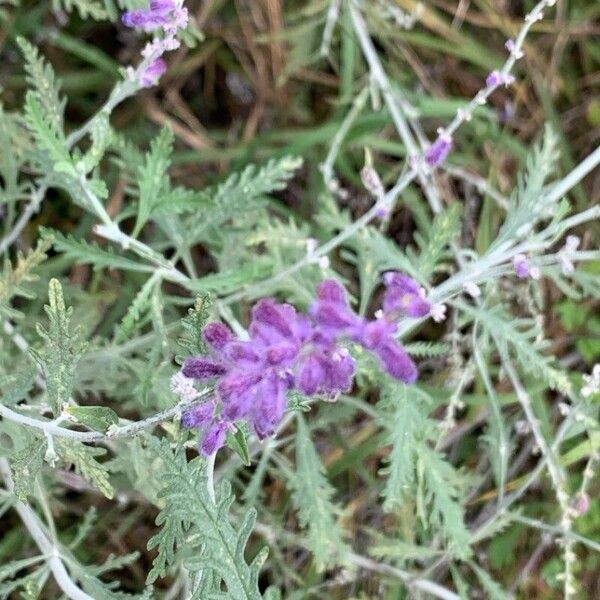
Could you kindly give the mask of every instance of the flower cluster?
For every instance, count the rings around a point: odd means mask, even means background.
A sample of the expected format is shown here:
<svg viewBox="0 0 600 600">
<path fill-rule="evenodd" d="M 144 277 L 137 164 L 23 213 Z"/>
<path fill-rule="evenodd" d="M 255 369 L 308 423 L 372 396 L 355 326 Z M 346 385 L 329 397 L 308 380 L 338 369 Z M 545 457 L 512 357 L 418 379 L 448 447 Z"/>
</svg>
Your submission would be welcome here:
<svg viewBox="0 0 600 600">
<path fill-rule="evenodd" d="M 195 380 L 215 380 L 215 397 L 184 414 L 183 422 L 186 427 L 196 427 L 202 430 L 201 450 L 206 455 L 213 454 L 224 444 L 227 432 L 236 430 L 235 421 L 247 421 L 260 438 L 272 435 L 283 416 L 287 403 L 287 393 L 294 388 L 306 396 L 323 395 L 331 397 L 351 390 L 357 365 L 345 345 L 350 341 L 358 344 L 377 356 L 383 369 L 393 377 L 406 383 L 413 383 L 418 377 L 417 367 L 405 350 L 395 338 L 398 320 L 402 316 L 420 318 L 431 314 L 432 307 L 425 297 L 425 291 L 415 280 L 401 273 L 387 273 L 384 280 L 386 287 L 382 309 L 372 321 L 359 316 L 351 309 L 344 287 L 334 280 L 326 280 L 320 284 L 315 301 L 308 314 L 299 313 L 292 305 L 278 303 L 272 298 L 261 299 L 253 308 L 248 340 L 239 339 L 222 323 L 210 323 L 203 331 L 211 355 L 188 358 L 182 369 L 183 377 Z M 183 386 L 178 378 L 176 388 Z M 191 394 L 186 386 L 186 396 Z"/>
<path fill-rule="evenodd" d="M 185 28 L 188 22 L 188 12 L 180 0 L 151 0 L 149 8 L 137 10 L 127 11 L 122 15 L 122 21 L 125 26 L 142 30 L 146 32 L 157 32 L 161 30 L 164 32 L 164 37 L 156 37 L 152 42 L 148 43 L 142 52 L 144 59 L 144 67 L 139 75 L 139 81 L 143 87 L 151 87 L 156 84 L 162 75 L 166 72 L 167 66 L 162 56 L 165 52 L 177 49 L 180 44 L 176 37 L 178 30 Z"/>
</svg>

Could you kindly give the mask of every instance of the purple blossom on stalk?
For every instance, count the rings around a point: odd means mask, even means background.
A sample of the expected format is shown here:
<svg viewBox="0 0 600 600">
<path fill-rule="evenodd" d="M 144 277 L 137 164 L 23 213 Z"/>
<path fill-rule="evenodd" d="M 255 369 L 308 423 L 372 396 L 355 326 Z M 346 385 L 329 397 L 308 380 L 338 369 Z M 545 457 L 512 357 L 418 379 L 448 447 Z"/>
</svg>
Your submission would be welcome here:
<svg viewBox="0 0 600 600">
<path fill-rule="evenodd" d="M 431 167 L 437 166 L 446 160 L 453 147 L 453 141 L 450 135 L 444 132 L 441 132 L 438 137 L 425 153 L 425 162 Z"/>
<path fill-rule="evenodd" d="M 503 73 L 494 69 L 487 77 L 486 80 L 486 87 L 497 87 L 501 85 L 507 86 L 512 85 L 515 81 L 514 76 L 508 73 Z"/>
<path fill-rule="evenodd" d="M 175 0 L 152 0 L 148 9 L 133 10 L 125 12 L 122 17 L 122 21 L 125 26 L 140 29 L 144 31 L 149 32 L 162 28 L 169 33 L 173 33 L 178 29 L 186 26 L 188 19 L 188 11 Z"/>
<path fill-rule="evenodd" d="M 126 11 L 122 16 L 122 21 L 125 26 L 135 28 L 147 32 L 152 32 L 162 29 L 165 37 L 157 37 L 143 49 L 142 55 L 145 59 L 144 66 L 138 74 L 132 67 L 128 68 L 130 78 L 138 78 L 141 86 L 147 88 L 156 85 L 161 77 L 167 70 L 167 63 L 161 58 L 165 52 L 173 50 L 179 47 L 179 42 L 175 37 L 178 30 L 186 27 L 188 22 L 188 12 L 180 0 L 151 0 L 149 8 L 145 9 Z"/>
<path fill-rule="evenodd" d="M 287 394 L 294 388 L 308 396 L 320 394 L 332 398 L 351 390 L 356 370 L 356 363 L 344 344 L 350 341 L 359 344 L 378 357 L 383 369 L 393 377 L 407 383 L 413 383 L 418 377 L 418 368 L 395 337 L 397 330 L 396 318 L 401 314 L 424 316 L 429 313 L 430 305 L 424 298 L 424 290 L 408 276 L 398 273 L 386 274 L 387 291 L 384 300 L 384 310 L 377 319 L 371 321 L 359 316 L 351 309 L 345 289 L 335 280 L 325 280 L 318 287 L 316 299 L 308 314 L 299 313 L 292 305 L 279 303 L 271 298 L 262 299 L 253 307 L 248 340 L 240 340 L 222 323 L 210 323 L 204 330 L 204 337 L 210 350 L 210 356 L 191 357 L 184 363 L 182 377 L 202 380 L 215 379 L 215 398 L 185 413 L 183 417 L 183 426 L 201 429 L 201 452 L 206 455 L 216 452 L 224 443 L 227 432 L 236 430 L 235 422 L 246 421 L 261 439 L 274 433 L 287 407 Z"/>
<path fill-rule="evenodd" d="M 389 272 L 384 275 L 384 282 L 387 288 L 384 296 L 383 305 L 383 309 L 385 313 L 392 313 L 398 311 L 414 318 L 420 318 L 429 314 L 431 309 L 431 305 L 425 298 L 426 294 L 425 290 L 417 281 L 405 274 L 396 272 Z"/>
<path fill-rule="evenodd" d="M 157 58 L 153 63 L 148 66 L 140 76 L 140 81 L 143 87 L 147 88 L 152 87 L 157 84 L 160 78 L 167 70 L 167 63 L 161 58 Z"/>
<path fill-rule="evenodd" d="M 516 254 L 513 260 L 513 265 L 516 273 L 519 278 L 524 279 L 531 277 L 532 279 L 536 280 L 540 278 L 541 274 L 539 267 L 531 264 L 527 257 L 523 254 Z"/>
</svg>

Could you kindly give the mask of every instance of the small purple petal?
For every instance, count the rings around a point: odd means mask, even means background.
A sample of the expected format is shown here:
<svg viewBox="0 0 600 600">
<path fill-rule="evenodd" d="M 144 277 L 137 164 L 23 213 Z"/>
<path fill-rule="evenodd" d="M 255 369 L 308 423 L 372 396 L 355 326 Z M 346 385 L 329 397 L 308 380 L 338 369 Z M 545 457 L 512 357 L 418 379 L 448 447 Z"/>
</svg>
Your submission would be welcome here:
<svg viewBox="0 0 600 600">
<path fill-rule="evenodd" d="M 292 306 L 278 304 L 271 298 L 266 298 L 258 302 L 254 307 L 252 311 L 252 322 L 250 326 L 250 333 L 252 338 L 257 337 L 265 343 L 270 344 L 287 339 L 293 338 L 293 333 L 292 327 L 296 320 L 296 313 Z"/>
<path fill-rule="evenodd" d="M 225 442 L 228 425 L 225 421 L 221 421 L 210 428 L 203 437 L 201 444 L 201 451 L 204 456 L 209 456 L 215 453 L 223 446 Z"/>
<path fill-rule="evenodd" d="M 430 313 L 431 308 L 431 304 L 426 300 L 419 296 L 417 296 L 412 298 L 410 302 L 406 308 L 406 314 L 411 317 L 416 318 L 420 318 L 426 316 Z"/>
<path fill-rule="evenodd" d="M 213 419 L 216 405 L 214 400 L 210 400 L 184 413 L 182 420 L 183 425 L 187 428 L 192 428 L 196 427 L 201 428 L 205 428 L 209 426 Z"/>
<path fill-rule="evenodd" d="M 431 309 L 431 305 L 424 297 L 424 290 L 417 281 L 404 273 L 390 272 L 384 275 L 384 281 L 387 288 L 383 300 L 383 309 L 386 314 L 392 313 L 396 311 L 400 311 L 414 318 L 418 318 L 428 315 Z"/>
<path fill-rule="evenodd" d="M 345 351 L 341 350 L 334 353 L 327 363 L 326 375 L 327 379 L 327 387 L 326 391 L 333 394 L 349 392 L 351 390 L 356 369 L 356 364 L 353 358 Z"/>
<path fill-rule="evenodd" d="M 249 372 L 241 370 L 237 370 L 231 372 L 221 379 L 217 387 L 218 394 L 223 401 L 231 401 L 246 393 L 262 379 L 262 374 L 258 372 Z"/>
<path fill-rule="evenodd" d="M 280 378 L 273 370 L 263 380 L 261 384 L 260 400 L 258 405 L 255 410 L 253 421 L 255 430 L 259 438 L 262 439 L 274 433 L 276 428 L 283 416 L 287 402 L 286 398 L 287 384 L 285 380 Z"/>
<path fill-rule="evenodd" d="M 321 360 L 313 353 L 305 360 L 301 367 L 298 379 L 298 386 L 305 395 L 310 396 L 318 392 L 324 386 L 326 373 Z"/>
<path fill-rule="evenodd" d="M 395 324 L 385 319 L 377 319 L 366 324 L 359 341 L 367 349 L 372 350 L 382 344 L 395 332 L 396 328 Z"/>
<path fill-rule="evenodd" d="M 260 361 L 260 356 L 253 342 L 241 342 L 235 341 L 227 344 L 224 350 L 224 354 L 228 360 L 235 364 L 236 367 L 250 369 L 256 367 Z"/>
<path fill-rule="evenodd" d="M 503 78 L 500 72 L 496 70 L 494 70 L 487 76 L 486 81 L 486 87 L 494 87 L 498 86 L 503 82 Z"/>
<path fill-rule="evenodd" d="M 157 84 L 161 76 L 165 73 L 167 69 L 167 65 L 165 61 L 161 58 L 157 58 L 144 72 L 141 76 L 140 83 L 141 81 L 142 86 L 146 88 L 151 87 Z"/>
<path fill-rule="evenodd" d="M 336 330 L 342 330 L 358 326 L 361 320 L 349 309 L 336 303 L 322 301 L 318 301 L 313 308 L 312 312 L 315 319 L 319 325 Z"/>
<path fill-rule="evenodd" d="M 513 265 L 516 273 L 519 278 L 524 279 L 530 276 L 530 265 L 525 255 L 521 254 L 516 254 L 513 260 Z"/>
<path fill-rule="evenodd" d="M 211 359 L 200 357 L 194 357 L 186 360 L 183 367 L 182 372 L 185 376 L 194 379 L 206 379 L 218 377 L 228 372 L 225 366 Z"/>
<path fill-rule="evenodd" d="M 319 299 L 344 306 L 348 306 L 348 302 L 346 292 L 343 286 L 338 282 L 332 279 L 327 279 L 318 286 L 317 295 Z"/>
<path fill-rule="evenodd" d="M 215 322 L 216 323 L 211 323 L 206 326 L 203 332 L 204 338 L 210 347 L 215 351 L 220 352 L 228 342 L 232 341 L 234 337 L 230 329 L 226 326 L 224 324 Z"/>
<path fill-rule="evenodd" d="M 425 160 L 430 167 L 434 167 L 444 162 L 451 151 L 453 147 L 453 142 L 451 137 L 446 134 L 441 134 L 427 150 L 425 154 Z"/>
<path fill-rule="evenodd" d="M 387 372 L 395 378 L 407 383 L 414 383 L 418 377 L 418 371 L 416 366 L 410 357 L 402 347 L 394 340 L 390 338 L 375 350 L 380 359 L 382 364 Z"/>
<path fill-rule="evenodd" d="M 267 351 L 266 357 L 268 363 L 273 366 L 279 366 L 288 365 L 298 356 L 298 349 L 295 345 L 285 342 L 270 347 Z"/>
</svg>

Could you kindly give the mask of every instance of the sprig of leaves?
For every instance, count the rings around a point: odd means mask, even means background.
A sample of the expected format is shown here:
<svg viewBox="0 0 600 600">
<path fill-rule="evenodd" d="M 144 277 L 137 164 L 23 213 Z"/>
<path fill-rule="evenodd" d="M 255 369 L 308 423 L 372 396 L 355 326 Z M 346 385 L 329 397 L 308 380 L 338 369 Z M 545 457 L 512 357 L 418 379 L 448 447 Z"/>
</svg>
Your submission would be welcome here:
<svg viewBox="0 0 600 600">
<path fill-rule="evenodd" d="M 52 279 L 49 284 L 49 305 L 44 307 L 49 320 L 48 329 L 38 323 L 35 328 L 44 343 L 42 347 L 29 350 L 33 357 L 40 366 L 46 379 L 48 401 L 56 417 L 61 411 L 63 403 L 67 403 L 71 395 L 77 366 L 87 347 L 87 343 L 80 339 L 79 327 L 71 328 L 70 320 L 73 312 L 72 307 L 66 308 L 61 284 L 58 280 Z"/>
</svg>

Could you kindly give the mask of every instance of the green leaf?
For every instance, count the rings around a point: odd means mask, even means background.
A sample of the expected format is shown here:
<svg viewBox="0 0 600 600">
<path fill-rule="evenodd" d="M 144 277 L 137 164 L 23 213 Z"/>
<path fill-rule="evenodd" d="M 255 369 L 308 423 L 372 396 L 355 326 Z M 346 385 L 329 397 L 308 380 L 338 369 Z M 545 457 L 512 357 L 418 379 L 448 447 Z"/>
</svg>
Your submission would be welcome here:
<svg viewBox="0 0 600 600">
<path fill-rule="evenodd" d="M 211 201 L 191 219 L 188 232 L 188 240 L 190 244 L 206 239 L 207 234 L 213 229 L 232 219 L 240 218 L 262 206 L 264 196 L 274 191 L 284 189 L 288 181 L 302 164 L 302 159 L 288 156 L 277 160 L 272 159 L 263 167 L 258 169 L 253 165 L 248 166 L 245 170 L 240 173 L 231 175 L 225 182 L 218 186 Z"/>
<path fill-rule="evenodd" d="M 36 370 L 30 360 L 26 360 L 28 364 L 27 368 L 12 372 L 4 375 L 0 375 L 0 396 L 2 404 L 7 406 L 16 404 L 28 396 L 35 380 Z"/>
<path fill-rule="evenodd" d="M 70 406 L 65 409 L 81 423 L 96 431 L 106 432 L 110 426 L 118 424 L 119 418 L 115 411 L 109 407 L 97 406 Z"/>
<path fill-rule="evenodd" d="M 417 449 L 419 460 L 422 466 L 422 471 L 426 489 L 425 500 L 431 505 L 428 514 L 428 520 L 434 527 L 442 532 L 446 540 L 449 553 L 453 556 L 460 559 L 466 559 L 471 555 L 470 542 L 470 535 L 464 521 L 464 508 L 458 503 L 462 493 L 456 482 L 460 479 L 451 465 L 443 459 L 439 453 L 429 447 L 428 443 L 421 443 Z"/>
<path fill-rule="evenodd" d="M 525 371 L 542 380 L 551 388 L 562 392 L 568 396 L 572 391 L 572 385 L 567 375 L 562 371 L 554 367 L 554 357 L 543 355 L 538 349 L 544 350 L 548 343 L 538 341 L 538 331 L 534 321 L 526 319 L 516 319 L 510 316 L 503 306 L 498 306 L 488 309 L 476 307 L 462 303 L 460 309 L 479 321 L 493 339 L 499 343 L 501 353 L 508 354 L 510 350 Z"/>
<path fill-rule="evenodd" d="M 551 128 L 547 126 L 542 142 L 534 148 L 533 153 L 527 158 L 526 174 L 520 177 L 516 189 L 511 198 L 506 218 L 496 238 L 488 252 L 490 252 L 511 239 L 525 238 L 538 222 L 552 217 L 555 207 L 549 206 L 545 203 L 546 194 L 543 193 L 546 182 L 556 171 L 556 165 L 559 157 L 558 152 L 558 138 Z"/>
<path fill-rule="evenodd" d="M 317 569 L 320 571 L 331 565 L 339 564 L 348 549 L 343 539 L 343 533 L 334 516 L 340 511 L 332 502 L 333 489 L 324 475 L 324 469 L 310 437 L 308 428 L 303 417 L 298 413 L 297 421 L 298 425 L 296 440 L 296 471 L 289 483 L 292 490 L 292 500 L 298 512 L 301 526 L 308 529 L 308 548 L 313 552 Z"/>
<path fill-rule="evenodd" d="M 46 118 L 55 131 L 62 131 L 63 125 L 63 118 L 66 100 L 60 98 L 60 84 L 56 79 L 53 68 L 40 55 L 38 49 L 22 37 L 18 37 L 17 42 L 25 58 L 26 82 L 34 90 L 35 96 L 41 107 Z"/>
<path fill-rule="evenodd" d="M 227 433 L 227 444 L 229 448 L 236 452 L 245 466 L 251 466 L 251 460 L 247 440 L 247 435 L 241 424 L 237 428 L 236 433 Z"/>
<path fill-rule="evenodd" d="M 152 267 L 140 263 L 134 260 L 115 254 L 113 250 L 100 248 L 97 244 L 91 244 L 84 240 L 77 240 L 71 235 L 64 235 L 59 232 L 51 230 L 43 229 L 42 236 L 51 236 L 54 240 L 54 247 L 58 252 L 62 252 L 75 263 L 82 264 L 89 264 L 93 265 L 94 269 L 111 268 L 143 272 L 152 270 Z"/>
<path fill-rule="evenodd" d="M 51 279 L 49 285 L 49 305 L 45 306 L 45 310 L 49 318 L 48 330 L 40 324 L 36 324 L 36 329 L 45 344 L 39 349 L 29 349 L 32 355 L 43 371 L 47 384 L 47 394 L 49 403 L 56 417 L 61 411 L 63 403 L 68 402 L 72 391 L 77 365 L 87 347 L 87 343 L 81 340 L 78 326 L 71 331 L 70 322 L 72 308 L 66 309 L 61 284 L 57 279 Z"/>
<path fill-rule="evenodd" d="M 436 269 L 440 261 L 449 255 L 449 244 L 459 236 L 462 227 L 461 216 L 461 206 L 458 202 L 453 204 L 447 209 L 436 216 L 426 241 L 419 235 L 415 236 L 421 249 L 420 254 L 416 257 L 417 271 L 421 279 L 427 279 Z"/>
<path fill-rule="evenodd" d="M 387 442 L 393 446 L 385 467 L 379 473 L 387 475 L 387 479 L 383 494 L 384 498 L 384 509 L 390 511 L 402 507 L 406 500 L 411 495 L 415 477 L 415 466 L 417 458 L 418 440 L 422 439 L 425 433 L 425 419 L 420 406 L 413 393 L 408 386 L 393 382 L 387 385 L 384 389 L 383 403 L 392 409 L 391 416 L 386 412 L 384 418 L 386 424 L 389 428 L 389 436 Z"/>
<path fill-rule="evenodd" d="M 42 468 L 46 445 L 45 439 L 35 439 L 24 448 L 12 454 L 10 458 L 10 464 L 13 472 L 14 492 L 19 500 L 26 502 L 27 496 L 33 494 L 33 489 L 36 479 Z"/>
<path fill-rule="evenodd" d="M 173 146 L 174 137 L 170 128 L 164 127 L 159 135 L 152 141 L 149 153 L 146 156 L 145 163 L 140 169 L 138 176 L 139 196 L 137 216 L 133 235 L 136 237 L 150 216 L 153 210 L 161 201 L 163 192 L 168 181 L 168 174 Z"/>
<path fill-rule="evenodd" d="M 203 334 L 203 329 L 212 317 L 213 298 L 209 293 L 197 295 L 193 308 L 188 309 L 188 315 L 180 321 L 183 329 L 182 335 L 178 338 L 177 342 L 186 352 L 186 356 L 182 357 L 178 357 L 179 362 L 183 362 L 187 356 L 195 356 L 207 353 L 207 349 Z"/>
<path fill-rule="evenodd" d="M 160 282 L 157 277 L 151 277 L 145 283 L 136 295 L 134 299 L 128 308 L 127 312 L 115 333 L 115 339 L 116 343 L 121 343 L 130 337 L 144 314 L 150 311 L 152 295 Z"/>
<path fill-rule="evenodd" d="M 55 171 L 60 172 L 76 179 L 77 173 L 67 147 L 66 141 L 63 131 L 55 122 L 45 115 L 43 107 L 35 93 L 28 91 L 26 95 L 24 111 L 25 113 L 25 120 L 29 129 L 37 142 L 38 147 L 46 152 L 49 160 L 50 165 Z"/>
<path fill-rule="evenodd" d="M 87 446 L 82 443 L 69 440 L 65 438 L 56 438 L 55 443 L 56 449 L 61 459 L 68 464 L 73 464 L 77 473 L 98 489 L 107 498 L 112 499 L 114 495 L 114 490 L 109 480 L 109 474 L 107 468 L 96 460 L 95 457 L 106 455 L 106 449 Z"/>
<path fill-rule="evenodd" d="M 47 258 L 46 253 L 52 242 L 51 238 L 39 241 L 35 249 L 30 251 L 26 256 L 20 253 L 17 256 L 17 261 L 14 268 L 7 258 L 5 261 L 4 268 L 0 280 L 0 314 L 12 319 L 21 317 L 21 313 L 10 306 L 11 300 L 16 297 L 32 298 L 32 295 L 24 285 L 37 280 L 38 276 L 32 271 Z"/>
<path fill-rule="evenodd" d="M 469 565 L 476 574 L 483 588 L 486 593 L 486 597 L 492 600 L 509 600 L 512 596 L 503 590 L 497 582 L 493 580 L 489 574 L 477 565 L 471 561 L 469 561 Z"/>
<path fill-rule="evenodd" d="M 51 0 L 55 11 L 63 10 L 69 13 L 76 9 L 83 20 L 89 18 L 99 21 L 106 20 L 109 16 L 105 6 L 101 2 L 94 0 Z"/>
<path fill-rule="evenodd" d="M 233 500 L 229 484 L 224 481 L 219 491 L 216 505 L 212 500 L 207 487 L 204 459 L 198 457 L 188 464 L 182 447 L 173 453 L 167 440 L 150 437 L 147 442 L 156 456 L 162 460 L 166 469 L 162 476 L 165 486 L 161 494 L 166 504 L 156 520 L 162 527 L 161 531 L 148 542 L 148 549 L 158 547 L 159 553 L 148 576 L 148 583 L 152 583 L 160 576 L 164 576 L 168 566 L 174 563 L 180 551 L 186 550 L 194 557 L 185 562 L 195 569 L 212 570 L 215 576 L 223 580 L 227 590 L 214 597 L 233 600 L 260 600 L 261 596 L 258 587 L 259 570 L 265 558 L 265 553 L 261 551 L 249 566 L 245 561 L 244 550 L 255 521 L 255 510 L 248 511 L 242 520 L 239 530 L 233 529 L 227 514 Z"/>
</svg>

